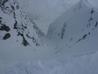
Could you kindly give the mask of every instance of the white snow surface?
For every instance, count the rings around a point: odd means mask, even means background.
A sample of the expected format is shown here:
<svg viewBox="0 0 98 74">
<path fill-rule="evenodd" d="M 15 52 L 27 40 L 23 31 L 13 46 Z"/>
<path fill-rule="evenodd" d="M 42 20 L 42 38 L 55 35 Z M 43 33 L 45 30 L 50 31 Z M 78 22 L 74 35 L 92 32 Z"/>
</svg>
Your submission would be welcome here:
<svg viewBox="0 0 98 74">
<path fill-rule="evenodd" d="M 90 4 L 93 4 L 91 5 L 98 9 L 98 3 L 97 5 L 98 1 L 98 0 L 88 0 Z"/>
<path fill-rule="evenodd" d="M 18 62 L 15 64 L 9 66 L 11 67 L 7 67 L 7 70 L 5 70 L 5 74 L 98 74 L 98 52 L 88 55 L 81 56 L 70 58 L 63 58 L 48 60 L 35 60 L 37 61 L 33 60 L 31 61 L 27 61 L 23 62 L 25 61 Z"/>
<path fill-rule="evenodd" d="M 39 48 L 33 47 L 19 47 L 15 46 L 15 43 L 17 46 L 17 43 L 13 40 L 17 38 L 13 37 L 6 42 L 1 40 L 0 43 L 0 74 L 98 74 L 98 51 L 97 53 L 98 46 L 97 48 L 98 40 L 98 35 L 95 33 L 98 33 L 97 29 L 96 31 L 95 29 L 92 33 L 91 37 L 90 35 L 90 41 L 89 38 L 86 40 L 88 43 L 82 41 L 82 42 L 78 44 L 74 47 L 71 48 L 71 50 L 73 49 L 72 53 L 70 51 L 66 51 L 66 50 L 62 52 L 58 53 L 60 51 L 55 52 L 59 54 L 55 56 L 54 53 L 55 51 L 52 49 L 58 49 L 60 48 L 55 47 L 54 43 L 51 43 L 51 40 L 47 40 L 46 38 L 42 39 L 43 42 L 42 47 L 37 47 Z M 28 5 L 35 5 L 32 7 L 30 6 L 33 9 L 31 10 L 30 11 L 28 7 L 24 7 L 24 10 L 27 9 L 29 10 L 24 11 L 29 14 L 27 15 L 30 17 L 31 21 L 34 20 L 38 25 L 43 32 L 47 32 L 49 27 L 50 22 L 51 23 L 58 17 L 68 9 L 73 6 L 75 6 L 73 5 L 79 1 L 79 0 L 59 0 L 53 0 L 55 1 L 49 0 L 31 0 L 25 1 L 27 0 L 22 0 L 24 5 L 25 6 L 29 6 L 27 5 L 29 4 L 25 5 L 26 2 L 32 3 Z M 76 51 L 75 53 L 74 49 L 82 49 L 81 46 L 82 46 L 85 48 L 86 45 L 90 48 L 88 49 L 87 47 L 88 54 L 86 51 L 86 55 L 84 51 Z M 83 34 L 91 30 L 89 29 L 87 29 L 86 32 L 84 30 Z M 70 56 L 69 55 L 73 54 L 74 53 L 78 55 Z M 78 54 L 78 52 L 80 52 L 83 54 Z M 93 3 L 94 5 L 94 2 L 90 2 L 91 4 Z M 92 44 L 95 42 L 97 44 Z M 89 49 L 92 50 L 89 52 Z M 97 7 L 97 5 L 93 7 Z M 11 31 L 12 33 L 13 35 L 13 31 Z M 50 5 L 47 7 L 45 6 Z M 67 52 L 66 53 L 66 54 L 63 53 Z M 81 45 L 82 44 L 83 44 L 85 45 Z M 94 1 L 96 0 L 92 0 Z M 5 46 L 6 44 L 6 48 Z M 79 44 L 80 46 L 78 46 Z M 50 9 L 47 9 L 48 8 Z M 34 32 L 35 34 L 35 31 Z M 89 43 L 91 44 L 88 44 Z M 67 50 L 67 47 L 66 48 Z M 7 49 L 9 50 L 6 50 Z M 63 56 L 60 56 L 61 55 Z"/>
</svg>

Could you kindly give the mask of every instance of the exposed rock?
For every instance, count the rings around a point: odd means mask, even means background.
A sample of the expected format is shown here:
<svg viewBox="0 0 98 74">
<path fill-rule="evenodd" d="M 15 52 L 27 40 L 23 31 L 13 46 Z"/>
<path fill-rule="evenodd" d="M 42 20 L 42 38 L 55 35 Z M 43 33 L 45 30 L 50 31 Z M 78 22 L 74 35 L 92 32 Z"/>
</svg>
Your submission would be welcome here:
<svg viewBox="0 0 98 74">
<path fill-rule="evenodd" d="M 0 27 L 0 31 L 4 31 L 9 32 L 10 30 L 9 26 L 3 25 L 1 26 Z"/>
<path fill-rule="evenodd" d="M 3 40 L 6 40 L 10 38 L 11 37 L 10 33 L 6 33 L 3 38 Z"/>
<path fill-rule="evenodd" d="M 39 39 L 40 39 L 39 36 L 43 36 L 43 34 L 41 31 L 36 25 L 35 23 L 33 23 L 29 20 L 29 17 L 23 12 L 22 8 L 19 6 L 19 3 L 17 2 L 17 0 L 2 0 L 0 1 L 0 10 L 3 15 L 0 15 L 0 32 L 2 32 L 5 31 L 7 33 L 4 35 L 3 40 L 6 40 L 10 38 L 10 36 L 13 36 L 13 34 L 10 31 L 14 31 L 14 32 L 17 32 L 14 35 L 16 34 L 16 35 L 18 39 L 20 38 L 20 40 L 19 41 L 22 43 L 23 46 L 28 46 L 30 44 L 29 41 L 32 41 L 33 44 L 35 44 L 35 46 L 38 46 L 39 45 Z M 9 19 L 9 18 L 12 18 L 13 20 Z M 29 37 L 28 36 L 26 36 L 29 33 Z M 2 18 L 5 18 L 5 19 L 2 19 Z M 5 15 L 4 17 L 3 15 Z M 7 18 L 5 16 L 7 16 Z M 14 22 L 12 23 L 12 22 Z M 32 37 L 30 38 L 30 37 Z M 22 40 L 21 39 L 22 38 Z M 11 24 L 10 24 L 11 23 Z"/>
</svg>

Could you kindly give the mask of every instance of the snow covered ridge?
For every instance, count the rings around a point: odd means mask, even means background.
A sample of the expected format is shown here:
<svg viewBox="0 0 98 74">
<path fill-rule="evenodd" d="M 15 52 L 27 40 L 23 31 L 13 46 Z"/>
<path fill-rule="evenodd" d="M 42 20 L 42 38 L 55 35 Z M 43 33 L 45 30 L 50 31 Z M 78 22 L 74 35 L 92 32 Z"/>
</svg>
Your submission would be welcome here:
<svg viewBox="0 0 98 74">
<path fill-rule="evenodd" d="M 63 14 L 58 18 L 51 24 L 50 25 L 47 36 L 50 40 L 54 42 L 54 45 L 55 43 L 57 47 L 61 52 L 61 48 L 64 53 L 68 52 L 66 53 L 70 52 L 69 53 L 71 52 L 73 53 L 80 52 L 85 52 L 94 51 L 98 50 L 98 45 L 97 47 L 98 39 L 98 12 L 92 7 L 87 6 L 89 5 L 85 5 L 88 3 L 84 3 L 88 1 L 85 0 L 81 0 L 81 1 L 71 8 L 66 12 Z M 69 48 L 66 48 L 67 47 Z M 65 52 L 64 51 L 65 49 Z"/>
<path fill-rule="evenodd" d="M 86 48 L 88 52 L 90 48 L 93 48 L 94 46 L 95 50 L 97 49 L 97 45 L 98 41 L 93 39 L 97 38 L 98 34 L 97 36 L 98 19 L 98 12 L 96 12 L 92 6 L 91 8 L 86 5 L 85 0 L 81 0 L 80 2 L 75 5 L 67 11 L 55 21 L 51 24 L 50 25 L 49 30 L 47 36 L 45 36 L 45 38 L 47 38 L 45 44 L 47 43 L 48 45 L 45 46 L 48 48 L 43 50 L 48 50 L 50 46 L 51 48 L 51 50 L 49 50 L 50 52 L 63 51 L 63 50 L 68 52 L 70 53 L 72 51 L 71 48 L 78 51 L 83 49 L 83 52 Z M 44 33 L 39 29 L 34 21 L 30 21 L 29 17 L 27 16 L 19 5 L 19 3 L 15 0 L 1 0 L 0 3 L 0 37 L 1 41 L 4 40 L 5 40 L 5 44 L 8 39 L 10 41 L 8 42 L 16 41 L 13 43 L 15 46 L 16 42 L 20 45 L 21 43 L 24 46 L 28 46 L 28 45 L 32 46 L 34 45 L 39 46 L 43 43 L 39 43 L 44 40 L 46 40 L 45 39 L 41 40 L 40 38 L 42 37 L 44 38 Z M 56 50 L 53 49 L 56 48 Z M 60 50 L 62 49 L 62 51 Z M 53 43 L 55 44 L 52 44 Z M 90 46 L 92 47 L 89 47 Z"/>
<path fill-rule="evenodd" d="M 39 38 L 38 37 L 43 35 L 43 34 L 40 30 L 33 21 L 33 23 L 31 23 L 28 16 L 26 16 L 21 7 L 20 7 L 18 2 L 16 1 L 18 0 L 0 0 L 0 39 L 3 40 L 7 40 L 13 38 L 13 36 L 17 38 L 14 38 L 16 41 L 17 42 L 23 45 L 23 46 L 27 46 L 31 44 L 32 43 L 33 45 L 33 43 L 37 46 L 39 46 L 40 45 L 39 40 Z"/>
</svg>

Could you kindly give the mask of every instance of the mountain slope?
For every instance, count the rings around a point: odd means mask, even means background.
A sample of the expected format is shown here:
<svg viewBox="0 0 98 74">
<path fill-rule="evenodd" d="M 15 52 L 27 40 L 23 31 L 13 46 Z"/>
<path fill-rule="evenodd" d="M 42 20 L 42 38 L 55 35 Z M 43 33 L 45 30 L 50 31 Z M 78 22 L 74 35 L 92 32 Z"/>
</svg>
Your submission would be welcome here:
<svg viewBox="0 0 98 74">
<path fill-rule="evenodd" d="M 83 2 L 81 1 L 71 8 L 55 21 L 51 24 L 50 25 L 49 30 L 47 36 L 45 36 L 37 26 L 35 22 L 34 21 L 30 21 L 29 17 L 27 16 L 19 5 L 19 3 L 15 0 L 1 0 L 0 3 L 0 72 L 6 68 L 14 63 L 20 62 L 21 61 L 25 62 L 26 61 L 33 60 L 33 61 L 37 59 L 37 60 L 42 59 L 40 60 L 47 59 L 54 59 L 58 58 L 60 59 L 68 57 L 75 55 L 81 55 L 96 52 L 98 48 L 97 46 L 98 42 L 98 19 L 98 13 L 93 7 L 89 8 L 83 0 Z M 11 72 L 12 74 L 15 70 L 15 74 L 16 72 L 17 74 L 16 69 L 20 72 L 19 73 L 25 73 L 29 72 L 28 73 L 32 71 L 31 64 L 28 65 L 31 65 L 28 71 L 24 64 L 22 67 L 21 64 L 18 64 L 18 66 L 16 65 L 14 70 L 8 71 L 9 74 Z M 36 66 L 34 67 L 40 70 L 38 66 L 37 68 Z M 53 68 L 53 66 L 49 66 L 49 68 Z M 39 71 L 35 69 L 35 73 Z M 40 63 L 39 63 L 42 68 L 44 68 Z M 57 67 L 54 69 L 58 71 Z M 58 64 L 59 63 L 56 63 L 60 66 L 62 66 Z M 67 73 L 71 73 L 70 71 Z M 70 66 L 69 64 L 67 67 Z M 50 71 L 49 69 L 48 73 Z M 47 73 L 47 72 L 48 71 L 44 72 Z M 83 66 L 82 68 L 84 68 Z M 52 72 L 54 72 L 53 70 Z M 18 70 L 17 68 L 18 67 Z M 72 70 L 72 67 L 71 68 Z M 63 71 L 62 72 L 63 74 Z"/>
<path fill-rule="evenodd" d="M 98 39 L 97 41 L 98 34 L 97 36 L 98 30 L 98 12 L 92 7 L 88 7 L 87 3 L 84 3 L 88 1 L 82 0 L 66 12 L 61 16 L 58 18 L 51 24 L 50 25 L 48 32 L 47 37 L 48 38 L 53 42 L 56 47 L 58 51 L 57 50 L 58 54 L 60 52 L 66 55 L 79 54 L 81 53 L 82 54 L 86 53 L 91 52 L 97 51 L 98 47 L 97 48 Z"/>
<path fill-rule="evenodd" d="M 33 23 L 30 21 L 28 16 L 26 16 L 22 9 L 19 5 L 19 3 L 15 0 L 1 0 L 0 3 L 0 39 L 3 40 L 7 40 L 12 38 L 15 37 L 14 40 L 23 45 L 24 46 L 33 45 L 33 43 L 37 46 L 41 45 L 39 43 L 39 38 L 37 38 L 41 35 L 43 35 L 43 34 L 40 30 L 36 25 L 33 21 Z"/>
<path fill-rule="evenodd" d="M 30 21 L 29 17 L 25 14 L 23 10 L 20 6 L 20 3 L 17 2 L 17 0 L 0 0 L 0 65 L 4 65 L 2 66 L 0 66 L 0 70 L 4 68 L 6 68 L 6 66 L 14 62 L 21 60 L 25 60 L 29 59 L 30 60 L 31 58 L 35 58 L 36 59 L 35 57 L 41 56 L 40 53 L 44 54 L 45 53 L 39 52 L 42 50 L 37 50 L 37 48 L 42 48 L 40 47 L 42 43 L 41 38 L 44 37 L 43 31 L 42 33 L 41 31 L 37 26 L 35 22 L 31 21 Z"/>
<path fill-rule="evenodd" d="M 0 25 L 0 39 L 1 50 L 0 48 L 1 57 L 3 60 L 7 60 L 8 62 L 8 57 L 12 60 L 23 58 L 23 59 L 34 58 L 35 58 L 36 55 L 37 58 L 44 57 L 42 58 L 49 57 L 53 57 L 53 55 L 61 55 L 65 54 L 69 56 L 75 54 L 75 55 L 80 54 L 80 55 L 85 53 L 97 51 L 97 45 L 98 41 L 96 40 L 98 36 L 97 34 L 98 20 L 98 12 L 97 12 L 92 8 L 88 7 L 85 2 L 85 0 L 83 1 L 81 1 L 71 8 L 50 25 L 49 30 L 47 36 L 45 36 L 37 26 L 35 22 L 34 21 L 30 21 L 29 17 L 26 15 L 25 14 L 17 1 L 13 0 L 2 0 L 0 3 Z M 30 46 L 25 48 L 24 48 L 23 46 L 28 46 Z M 22 47 L 21 44 L 23 45 Z M 35 47 L 38 46 L 40 47 Z M 29 49 L 28 51 L 26 50 Z M 39 50 L 36 50 L 37 49 Z"/>
<path fill-rule="evenodd" d="M 37 26 L 35 22 L 34 21 L 30 21 L 29 17 L 26 15 L 25 14 L 22 9 L 19 5 L 19 3 L 14 0 L 8 0 L 4 3 L 2 3 L 6 0 L 0 2 L 0 13 L 1 19 L 0 30 L 0 43 L 1 47 L 0 51 L 2 60 L 10 61 L 9 60 L 5 58 L 10 58 L 11 60 L 24 59 L 36 58 L 37 56 L 37 59 L 42 57 L 44 58 L 48 57 L 47 58 L 59 55 L 63 56 L 64 53 L 67 56 L 71 55 L 84 54 L 90 52 L 98 51 L 97 50 L 97 45 L 98 41 L 96 40 L 98 36 L 97 34 L 98 20 L 98 12 L 97 12 L 92 8 L 88 7 L 85 2 L 86 1 L 81 1 L 71 8 L 50 25 L 49 30 L 47 36 L 45 36 Z M 29 46 L 24 48 L 23 46 L 24 46 Z M 23 45 L 22 47 L 21 44 Z M 39 47 L 36 47 L 37 46 Z"/>
</svg>

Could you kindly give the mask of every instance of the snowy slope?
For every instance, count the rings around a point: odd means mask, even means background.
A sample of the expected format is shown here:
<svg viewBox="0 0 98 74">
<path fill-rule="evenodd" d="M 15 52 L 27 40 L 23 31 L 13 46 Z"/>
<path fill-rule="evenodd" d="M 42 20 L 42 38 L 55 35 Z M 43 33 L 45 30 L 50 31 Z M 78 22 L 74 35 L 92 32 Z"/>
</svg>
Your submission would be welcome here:
<svg viewBox="0 0 98 74">
<path fill-rule="evenodd" d="M 0 36 L 1 40 L 6 40 L 10 39 L 14 37 L 16 37 L 15 41 L 20 41 L 17 43 L 22 42 L 20 43 L 24 46 L 28 46 L 30 44 L 29 41 L 30 40 L 37 45 L 39 45 L 38 40 L 38 34 L 39 36 L 43 34 L 41 32 L 33 21 L 32 22 L 30 21 L 28 16 L 26 16 L 26 15 L 22 9 L 19 5 L 19 3 L 15 0 L 3 0 L 5 1 L 1 1 L 0 12 L 0 22 L 1 20 L 0 25 L 0 33 L 1 31 L 0 35 L 1 34 Z M 3 32 L 8 34 L 7 37 L 5 33 L 5 35 L 1 35 L 3 34 Z M 19 37 L 19 40 L 18 39 Z"/>
<path fill-rule="evenodd" d="M 74 54 L 78 54 L 76 53 L 80 54 L 80 53 L 82 54 L 90 52 L 93 52 L 98 50 L 98 45 L 97 47 L 98 41 L 98 33 L 97 35 L 98 31 L 98 13 L 94 8 L 88 7 L 87 3 L 85 3 L 86 1 L 84 0 L 82 1 L 81 1 L 74 6 L 70 9 L 57 19 L 51 24 L 48 31 L 47 38 L 49 38 L 54 44 L 54 45 L 58 46 L 55 48 L 62 53 L 66 55 L 67 53 L 67 55 Z"/>
<path fill-rule="evenodd" d="M 47 32 L 49 25 L 50 24 L 58 17 L 68 9 L 77 3 L 79 0 L 74 0 L 76 1 L 70 0 L 61 0 L 63 1 L 57 0 L 27 0 L 29 1 L 25 0 L 18 0 L 22 3 L 20 3 L 22 7 L 30 18 L 31 20 L 35 21 L 41 30 L 46 34 L 47 34 Z"/>
<path fill-rule="evenodd" d="M 66 58 L 62 58 L 50 60 L 43 61 L 43 60 L 36 61 L 32 60 L 33 61 L 29 61 L 23 62 L 25 61 L 17 62 L 17 63 L 10 66 L 9 66 L 5 72 L 5 74 L 98 74 L 98 52 L 96 52 L 96 53 L 88 55 L 85 55 L 80 57 Z"/>
<path fill-rule="evenodd" d="M 24 12 L 22 8 L 16 0 L 4 0 L 0 1 L 0 73 L 3 74 L 3 72 L 5 72 L 4 74 L 66 74 L 64 73 L 73 74 L 96 74 L 98 73 L 97 68 L 98 70 L 97 62 L 98 60 L 97 59 L 98 53 L 92 54 L 97 51 L 98 47 L 97 48 L 98 40 L 98 34 L 97 36 L 98 28 L 98 12 L 94 9 L 92 7 L 88 7 L 85 2 L 81 1 L 71 8 L 66 12 L 50 25 L 47 36 L 44 35 L 44 34 L 39 28 L 35 22 L 36 21 L 31 20 L 31 17 L 25 14 L 28 14 Z M 84 56 L 79 56 L 82 55 Z"/>
<path fill-rule="evenodd" d="M 94 8 L 98 10 L 98 3 L 97 5 L 98 1 L 98 0 L 88 0 L 88 1 Z"/>
<path fill-rule="evenodd" d="M 40 47 L 42 43 L 41 43 L 42 41 L 40 40 L 44 35 L 41 31 L 37 26 L 35 22 L 31 21 L 33 22 L 30 21 L 28 16 L 24 13 L 23 9 L 20 7 L 19 3 L 15 0 L 1 0 L 0 3 L 0 65 L 11 63 L 14 61 L 22 59 L 29 59 L 29 56 L 31 59 L 33 55 L 33 59 L 35 54 L 36 57 L 36 55 L 41 56 L 37 53 L 41 52 L 35 49 Z M 4 67 L 0 66 L 0 69 Z M 37 51 L 39 52 L 36 52 Z"/>
</svg>

